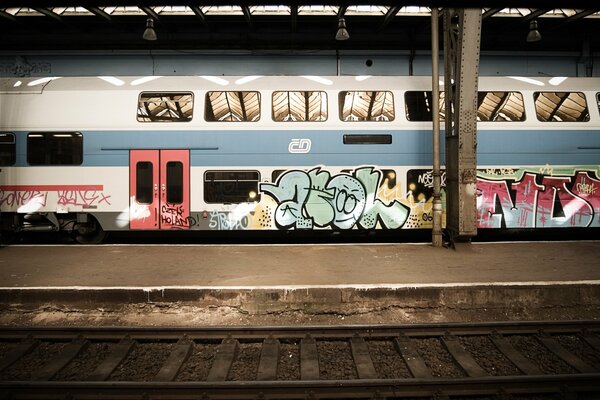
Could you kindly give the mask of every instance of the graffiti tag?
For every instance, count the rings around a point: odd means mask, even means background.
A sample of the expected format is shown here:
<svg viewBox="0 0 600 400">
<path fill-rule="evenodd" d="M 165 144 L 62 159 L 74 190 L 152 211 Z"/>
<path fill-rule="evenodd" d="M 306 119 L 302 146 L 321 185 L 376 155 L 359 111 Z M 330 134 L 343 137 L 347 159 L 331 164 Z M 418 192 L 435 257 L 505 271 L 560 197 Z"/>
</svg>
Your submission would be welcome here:
<svg viewBox="0 0 600 400">
<path fill-rule="evenodd" d="M 350 229 L 356 226 L 362 229 L 374 229 L 378 222 L 385 228 L 394 229 L 402 226 L 409 213 L 407 207 L 395 200 L 388 205 L 376 196 L 382 181 L 382 172 L 372 167 L 357 168 L 352 174 L 341 173 L 333 176 L 327 171 L 318 167 L 307 172 L 296 170 L 290 170 L 280 176 L 276 184 L 268 183 L 260 183 L 260 190 L 273 198 L 279 204 L 274 212 L 275 223 L 281 229 L 312 229 L 316 227 L 330 227 L 340 229 Z"/>
</svg>

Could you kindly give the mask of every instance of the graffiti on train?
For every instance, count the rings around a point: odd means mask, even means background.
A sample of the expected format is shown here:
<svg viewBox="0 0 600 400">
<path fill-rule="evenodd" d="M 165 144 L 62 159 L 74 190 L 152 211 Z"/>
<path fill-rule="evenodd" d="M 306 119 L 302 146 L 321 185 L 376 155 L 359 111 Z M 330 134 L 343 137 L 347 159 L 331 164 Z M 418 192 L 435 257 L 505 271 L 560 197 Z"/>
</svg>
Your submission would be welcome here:
<svg viewBox="0 0 600 400">
<path fill-rule="evenodd" d="M 21 211 L 37 210 L 51 204 L 73 206 L 80 206 L 86 208 L 91 208 L 103 205 L 111 205 L 111 195 L 104 194 L 103 190 L 89 190 L 85 189 L 63 190 L 56 188 L 48 189 L 42 185 L 42 190 L 36 188 L 32 186 L 15 187 L 7 186 L 0 186 L 0 206 L 15 207 L 19 207 Z"/>
<path fill-rule="evenodd" d="M 600 181 L 594 172 L 586 170 L 575 170 L 564 173 L 555 169 L 550 172 L 546 167 L 537 171 L 515 171 L 514 177 L 505 176 L 501 179 L 496 179 L 482 170 L 479 174 L 477 186 L 477 200 L 479 228 L 534 228 L 573 227 L 600 227 Z"/>
<path fill-rule="evenodd" d="M 274 214 L 274 221 L 279 229 L 310 229 L 327 227 L 344 230 L 356 227 L 363 229 L 373 229 L 379 223 L 382 228 L 393 229 L 402 227 L 410 211 L 406 206 L 395 200 L 386 204 L 378 196 L 378 191 L 382 182 L 383 172 L 372 167 L 362 167 L 349 172 L 332 175 L 329 171 L 317 167 L 307 172 L 300 170 L 290 170 L 281 175 L 276 183 L 260 183 L 260 190 L 273 198 L 277 204 Z"/>
</svg>

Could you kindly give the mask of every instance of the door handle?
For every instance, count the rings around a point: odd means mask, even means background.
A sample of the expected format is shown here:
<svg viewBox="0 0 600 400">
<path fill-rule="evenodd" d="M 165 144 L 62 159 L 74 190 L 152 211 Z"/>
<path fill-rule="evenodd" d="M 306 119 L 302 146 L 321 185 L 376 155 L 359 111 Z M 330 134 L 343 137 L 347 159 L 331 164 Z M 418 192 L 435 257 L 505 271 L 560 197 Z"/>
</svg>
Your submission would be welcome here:
<svg viewBox="0 0 600 400">
<path fill-rule="evenodd" d="M 166 190 L 166 186 L 163 182 L 163 184 L 161 184 L 161 190 L 164 192 Z"/>
<path fill-rule="evenodd" d="M 154 191 L 157 192 L 158 190 L 158 184 L 154 184 Z"/>
</svg>

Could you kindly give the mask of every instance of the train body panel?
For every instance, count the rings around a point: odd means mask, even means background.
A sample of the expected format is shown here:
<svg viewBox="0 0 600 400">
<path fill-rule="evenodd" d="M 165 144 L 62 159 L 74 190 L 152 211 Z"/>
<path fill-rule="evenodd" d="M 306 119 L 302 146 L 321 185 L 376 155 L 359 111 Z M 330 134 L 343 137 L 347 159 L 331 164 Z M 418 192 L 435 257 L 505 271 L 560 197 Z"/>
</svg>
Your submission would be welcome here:
<svg viewBox="0 0 600 400">
<path fill-rule="evenodd" d="M 84 242 L 98 239 L 98 230 L 305 230 L 396 229 L 431 228 L 432 189 L 431 80 L 425 77 L 196 77 L 97 77 L 35 80 L 0 79 L 0 207 L 3 228 L 21 230 L 75 230 Z M 550 79 L 480 78 L 477 140 L 479 228 L 510 229 L 556 227 L 600 227 L 600 79 L 586 78 Z"/>
</svg>

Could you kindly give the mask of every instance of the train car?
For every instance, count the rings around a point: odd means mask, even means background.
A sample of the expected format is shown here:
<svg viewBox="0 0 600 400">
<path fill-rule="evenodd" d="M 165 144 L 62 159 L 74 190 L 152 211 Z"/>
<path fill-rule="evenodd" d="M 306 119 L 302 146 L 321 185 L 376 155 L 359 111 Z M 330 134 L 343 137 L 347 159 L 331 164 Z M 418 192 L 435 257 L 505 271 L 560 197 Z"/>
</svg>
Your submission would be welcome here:
<svg viewBox="0 0 600 400">
<path fill-rule="evenodd" d="M 99 243 L 108 231 L 215 230 L 321 230 L 430 229 L 432 224 L 432 101 L 430 77 L 316 76 L 173 76 L 120 77 L 90 77 L 7 78 L 0 81 L 0 215 L 3 232 L 38 231 L 71 231 L 80 243 Z M 478 227 L 484 229 L 596 228 L 600 226 L 600 78 L 566 78 L 480 77 L 478 107 L 477 187 Z"/>
</svg>

